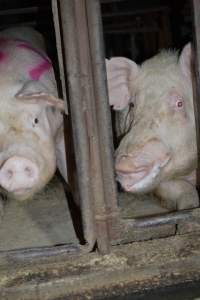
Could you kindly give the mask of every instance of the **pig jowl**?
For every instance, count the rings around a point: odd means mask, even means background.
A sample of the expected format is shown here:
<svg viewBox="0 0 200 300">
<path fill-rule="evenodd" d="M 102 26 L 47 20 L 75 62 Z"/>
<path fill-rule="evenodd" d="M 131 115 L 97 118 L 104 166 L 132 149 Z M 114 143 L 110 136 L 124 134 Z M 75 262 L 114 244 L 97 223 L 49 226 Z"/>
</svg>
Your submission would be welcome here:
<svg viewBox="0 0 200 300">
<path fill-rule="evenodd" d="M 156 139 L 152 139 L 146 143 L 143 147 L 139 148 L 131 153 L 117 158 L 115 166 L 116 171 L 117 175 L 117 180 L 119 181 L 126 191 L 131 192 L 147 192 L 156 186 L 157 180 L 159 177 L 161 168 L 162 168 L 169 162 L 170 158 L 170 153 L 164 145 L 160 141 Z M 156 155 L 152 157 L 152 153 L 156 153 Z"/>
</svg>

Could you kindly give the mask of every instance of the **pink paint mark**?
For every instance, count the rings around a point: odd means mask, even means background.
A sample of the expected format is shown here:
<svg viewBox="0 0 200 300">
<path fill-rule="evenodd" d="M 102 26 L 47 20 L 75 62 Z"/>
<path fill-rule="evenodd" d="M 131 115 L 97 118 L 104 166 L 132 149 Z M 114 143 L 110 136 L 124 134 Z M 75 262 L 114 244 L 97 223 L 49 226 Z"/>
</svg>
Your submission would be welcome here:
<svg viewBox="0 0 200 300">
<path fill-rule="evenodd" d="M 44 53 L 37 49 L 33 47 L 29 44 L 25 42 L 20 42 L 17 46 L 17 47 L 26 49 L 34 52 L 41 56 L 44 60 L 49 62 L 50 63 L 51 63 L 49 58 Z"/>
<path fill-rule="evenodd" d="M 0 51 L 0 63 L 4 62 L 6 58 L 6 56 L 7 56 L 4 52 Z"/>
<path fill-rule="evenodd" d="M 21 42 L 21 40 L 18 45 L 17 43 L 17 47 L 25 49 L 32 51 L 37 54 L 43 59 L 42 63 L 41 63 L 29 71 L 29 75 L 32 80 L 39 80 L 40 76 L 45 72 L 49 70 L 52 66 L 50 59 L 41 51 L 33 47 L 29 44 L 25 42 Z"/>
<path fill-rule="evenodd" d="M 40 76 L 45 72 L 49 70 L 52 66 L 50 62 L 49 61 L 45 61 L 43 62 L 34 68 L 29 71 L 30 78 L 33 80 L 39 80 Z"/>
</svg>

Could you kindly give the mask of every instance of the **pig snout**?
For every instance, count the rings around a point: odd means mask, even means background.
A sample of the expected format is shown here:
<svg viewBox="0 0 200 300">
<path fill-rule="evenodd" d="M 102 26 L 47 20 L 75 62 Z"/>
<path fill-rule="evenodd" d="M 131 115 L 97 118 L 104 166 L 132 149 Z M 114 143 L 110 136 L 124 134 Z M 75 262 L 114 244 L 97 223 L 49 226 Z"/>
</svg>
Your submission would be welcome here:
<svg viewBox="0 0 200 300">
<path fill-rule="evenodd" d="M 39 171 L 38 167 L 35 163 L 28 159 L 23 157 L 17 156 L 13 156 L 6 160 L 3 164 L 0 170 L 0 186 L 6 190 L 8 192 L 19 194 L 23 193 L 29 189 L 31 189 L 38 180 L 39 176 Z"/>
<path fill-rule="evenodd" d="M 139 147 L 134 151 L 133 149 L 130 153 L 117 157 L 116 161 L 115 168 L 117 175 L 117 179 L 123 187 L 125 191 L 132 192 L 143 192 L 150 191 L 154 188 L 161 170 L 168 162 L 171 156 L 169 151 L 163 143 L 156 139 L 152 139 L 144 145 Z"/>
</svg>

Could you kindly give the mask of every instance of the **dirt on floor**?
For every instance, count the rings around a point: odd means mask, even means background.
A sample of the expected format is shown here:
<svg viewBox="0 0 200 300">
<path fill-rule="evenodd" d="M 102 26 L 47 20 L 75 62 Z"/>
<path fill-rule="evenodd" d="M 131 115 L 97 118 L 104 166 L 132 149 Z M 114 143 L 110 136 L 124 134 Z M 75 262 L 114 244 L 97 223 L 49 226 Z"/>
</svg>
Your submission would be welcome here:
<svg viewBox="0 0 200 300">
<path fill-rule="evenodd" d="M 74 230 L 70 214 L 66 195 L 62 183 L 56 175 L 46 188 L 40 193 L 36 195 L 33 199 L 21 202 L 13 200 L 8 200 L 4 208 L 4 214 L 0 224 L 0 250 L 7 250 L 33 247 L 57 245 L 67 243 L 78 243 Z"/>
</svg>

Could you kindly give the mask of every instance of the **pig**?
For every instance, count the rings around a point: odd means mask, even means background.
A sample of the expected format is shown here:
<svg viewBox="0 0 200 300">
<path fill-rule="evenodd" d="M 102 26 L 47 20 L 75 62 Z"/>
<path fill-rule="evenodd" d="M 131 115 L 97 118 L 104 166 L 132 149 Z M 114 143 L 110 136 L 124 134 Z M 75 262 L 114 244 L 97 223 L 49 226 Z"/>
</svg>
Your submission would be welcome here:
<svg viewBox="0 0 200 300">
<path fill-rule="evenodd" d="M 199 203 L 199 197 L 195 186 L 196 182 L 197 154 L 196 136 L 193 99 L 192 68 L 191 45 L 187 44 L 183 49 L 180 55 L 175 51 L 165 50 L 145 61 L 139 66 L 133 61 L 124 57 L 115 57 L 106 60 L 106 64 L 109 98 L 110 105 L 120 114 L 121 112 L 120 130 L 125 132 L 115 153 L 115 163 L 116 179 L 125 191 L 132 193 L 153 193 L 161 200 L 161 204 L 171 210 L 178 210 L 198 207 Z M 124 118 L 132 105 L 132 113 L 128 120 Z"/>
<path fill-rule="evenodd" d="M 52 64 L 45 51 L 44 41 L 42 35 L 32 28 L 26 27 L 18 27 L 4 30 L 0 34 L 0 139 L 0 184 L 1 192 L 9 197 L 20 200 L 28 199 L 43 188 L 50 180 L 53 176 L 57 166 L 65 179 L 67 178 L 67 170 L 64 152 L 64 142 L 63 123 L 64 101 L 58 98 L 57 87 Z"/>
</svg>

